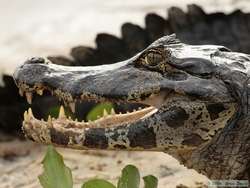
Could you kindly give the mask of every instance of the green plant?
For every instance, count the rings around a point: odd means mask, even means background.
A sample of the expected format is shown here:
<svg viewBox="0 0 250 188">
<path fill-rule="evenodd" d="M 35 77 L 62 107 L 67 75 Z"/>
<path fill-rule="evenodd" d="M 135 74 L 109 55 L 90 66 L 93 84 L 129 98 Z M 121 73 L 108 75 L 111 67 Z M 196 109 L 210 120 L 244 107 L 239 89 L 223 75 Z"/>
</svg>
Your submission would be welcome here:
<svg viewBox="0 0 250 188">
<path fill-rule="evenodd" d="M 112 103 L 100 103 L 102 104 L 98 104 L 90 110 L 90 111 L 87 115 L 86 119 L 89 120 L 93 121 L 99 118 L 98 117 L 98 116 L 101 117 L 103 116 L 103 113 L 105 109 L 107 113 L 110 114 L 111 112 L 111 110 L 113 107 Z"/>
<path fill-rule="evenodd" d="M 43 188 L 73 188 L 73 183 L 71 170 L 64 164 L 63 157 L 57 152 L 53 146 L 48 146 L 47 152 L 43 160 L 43 165 L 44 171 L 39 177 L 39 181 Z M 117 187 L 111 183 L 105 180 L 99 179 L 92 179 L 86 182 L 82 186 L 82 188 L 139 188 L 140 182 L 140 175 L 139 171 L 135 166 L 131 165 L 127 165 L 122 171 L 121 177 L 118 179 Z M 151 175 L 143 177 L 144 183 L 144 188 L 157 188 L 158 181 L 156 177 Z"/>
<path fill-rule="evenodd" d="M 41 184 L 44 188 L 72 188 L 73 186 L 72 175 L 71 171 L 64 163 L 63 158 L 52 146 L 48 146 L 46 155 L 45 156 L 42 163 L 43 163 L 44 171 L 39 177 L 39 180 Z"/>
</svg>

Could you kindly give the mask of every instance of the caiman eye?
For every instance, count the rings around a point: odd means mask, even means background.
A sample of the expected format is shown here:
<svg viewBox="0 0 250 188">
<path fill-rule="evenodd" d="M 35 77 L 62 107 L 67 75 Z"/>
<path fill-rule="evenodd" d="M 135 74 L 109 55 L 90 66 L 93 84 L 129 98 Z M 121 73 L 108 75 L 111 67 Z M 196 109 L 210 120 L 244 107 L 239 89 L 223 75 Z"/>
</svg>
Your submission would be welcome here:
<svg viewBox="0 0 250 188">
<path fill-rule="evenodd" d="M 148 66 L 152 66 L 152 67 L 156 66 L 162 62 L 164 60 L 163 55 L 158 52 L 149 52 L 145 57 L 145 61 Z"/>
</svg>

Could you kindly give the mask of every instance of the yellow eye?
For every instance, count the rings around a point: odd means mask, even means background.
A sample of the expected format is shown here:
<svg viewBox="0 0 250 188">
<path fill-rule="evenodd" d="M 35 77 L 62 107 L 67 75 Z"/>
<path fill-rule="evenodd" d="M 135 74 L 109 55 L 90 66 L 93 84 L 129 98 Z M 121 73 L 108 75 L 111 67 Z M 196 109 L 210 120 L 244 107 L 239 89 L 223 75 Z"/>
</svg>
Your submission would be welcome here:
<svg viewBox="0 0 250 188">
<path fill-rule="evenodd" d="M 161 56 L 163 55 L 157 52 L 149 52 L 145 57 L 145 61 L 147 65 L 152 66 L 156 66 L 164 60 L 163 56 Z"/>
</svg>

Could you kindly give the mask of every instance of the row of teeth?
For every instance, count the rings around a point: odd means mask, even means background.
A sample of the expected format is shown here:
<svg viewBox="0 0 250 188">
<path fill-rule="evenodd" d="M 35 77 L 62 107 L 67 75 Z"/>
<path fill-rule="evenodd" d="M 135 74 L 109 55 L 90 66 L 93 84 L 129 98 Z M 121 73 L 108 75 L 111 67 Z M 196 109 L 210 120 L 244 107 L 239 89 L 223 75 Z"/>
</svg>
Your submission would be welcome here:
<svg viewBox="0 0 250 188">
<path fill-rule="evenodd" d="M 27 91 L 26 93 L 20 86 L 19 91 L 20 96 L 22 96 L 22 98 L 25 94 L 26 98 L 26 99 L 28 103 L 29 104 L 31 105 L 32 104 L 33 94 L 34 93 Z M 72 102 L 68 103 L 64 102 L 64 104 L 68 105 L 73 113 L 75 113 L 75 109 L 76 107 L 75 102 Z M 42 96 L 43 94 L 43 89 L 37 89 L 35 90 L 38 95 Z"/>
<path fill-rule="evenodd" d="M 26 91 L 28 92 L 23 91 L 23 88 L 22 90 L 20 86 L 19 90 L 19 94 L 23 97 L 25 94 L 26 98 L 26 99 L 28 103 L 29 104 L 31 105 L 32 104 L 33 94 L 32 92 Z M 68 105 L 71 110 L 71 112 L 75 113 L 76 103 L 74 102 L 70 102 L 68 103 L 64 102 L 64 103 L 67 107 Z M 42 96 L 43 94 L 43 89 L 36 89 L 37 94 Z M 108 115 L 107 111 L 105 110 L 107 109 L 104 109 L 103 114 L 104 117 Z M 113 108 L 111 110 L 111 115 L 112 115 L 116 114 Z M 138 110 L 141 110 L 143 108 L 139 107 Z M 133 112 L 137 111 L 135 108 L 133 111 Z M 126 112 L 129 113 L 131 112 Z"/>
<path fill-rule="evenodd" d="M 31 108 L 28 109 L 28 110 L 24 112 L 24 121 L 28 121 L 32 118 L 34 118 L 34 116 Z M 67 117 L 65 113 L 64 107 L 62 106 L 61 106 L 59 111 L 58 118 L 59 119 L 63 119 L 67 118 Z M 101 117 L 106 117 L 112 115 L 116 115 L 116 114 L 113 108 L 112 107 L 110 114 L 109 114 L 105 108 L 103 111 L 103 116 Z M 52 119 L 50 115 L 49 114 L 48 121 Z M 71 119 L 70 115 L 68 118 L 69 119 Z M 126 113 L 131 113 L 129 112 L 128 112 Z M 100 118 L 99 115 L 98 118 Z M 77 120 L 78 119 L 74 120 L 77 121 Z"/>
<path fill-rule="evenodd" d="M 28 109 L 28 110 L 24 112 L 24 120 L 25 122 L 29 122 L 32 118 L 36 118 L 34 116 L 31 108 Z M 103 115 L 102 117 L 98 116 L 97 115 L 97 120 L 100 120 L 100 118 L 105 118 L 117 115 L 119 115 L 114 111 L 113 107 L 110 112 L 110 115 L 105 108 L 103 111 Z M 69 115 L 69 117 L 66 116 L 65 111 L 63 106 L 61 106 L 59 111 L 58 118 L 59 119 L 67 119 L 72 120 L 72 119 Z M 47 120 L 49 124 L 51 123 L 53 118 L 52 119 L 50 115 L 49 115 Z M 134 108 L 133 112 L 134 112 L 142 110 L 142 108 L 137 109 L 139 110 L 135 110 Z M 79 120 L 75 119 L 76 122 L 79 122 L 77 121 Z M 132 112 L 130 112 L 125 113 L 128 114 Z M 120 116 L 123 113 L 119 113 Z M 86 123 L 85 122 L 84 119 L 82 122 Z M 88 122 L 92 122 L 90 119 Z"/>
</svg>

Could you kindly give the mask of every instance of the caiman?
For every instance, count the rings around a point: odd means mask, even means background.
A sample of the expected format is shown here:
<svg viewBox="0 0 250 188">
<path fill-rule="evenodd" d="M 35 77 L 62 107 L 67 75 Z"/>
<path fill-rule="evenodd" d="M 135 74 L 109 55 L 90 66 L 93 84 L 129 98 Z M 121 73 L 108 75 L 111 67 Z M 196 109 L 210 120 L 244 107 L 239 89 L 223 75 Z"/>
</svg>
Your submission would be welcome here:
<svg viewBox="0 0 250 188">
<path fill-rule="evenodd" d="M 141 52 L 129 59 L 115 64 L 84 67 L 72 67 L 53 64 L 49 60 L 37 57 L 29 59 L 15 70 L 14 78 L 20 90 L 20 94 L 26 96 L 28 101 L 32 102 L 32 94 L 37 93 L 41 95 L 45 89 L 55 96 L 74 111 L 75 103 L 79 101 L 93 100 L 97 102 L 127 103 L 131 104 L 136 103 L 145 104 L 145 108 L 123 114 L 116 113 L 113 109 L 109 115 L 105 110 L 102 118 L 87 122 L 75 120 L 66 116 L 62 106 L 57 119 L 49 116 L 47 121 L 36 119 L 30 109 L 24 113 L 23 130 L 26 136 L 35 142 L 77 149 L 131 150 L 152 151 L 161 151 L 172 155 L 188 168 L 192 168 L 212 179 L 227 179 L 250 180 L 250 122 L 248 92 L 250 92 L 250 56 L 246 54 L 233 52 L 226 47 L 215 45 L 191 45 L 180 42 L 174 34 L 158 39 Z"/>
</svg>

